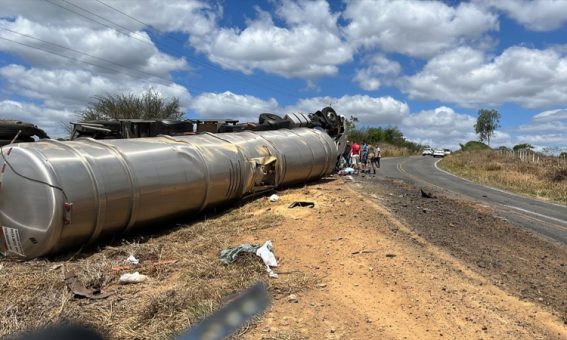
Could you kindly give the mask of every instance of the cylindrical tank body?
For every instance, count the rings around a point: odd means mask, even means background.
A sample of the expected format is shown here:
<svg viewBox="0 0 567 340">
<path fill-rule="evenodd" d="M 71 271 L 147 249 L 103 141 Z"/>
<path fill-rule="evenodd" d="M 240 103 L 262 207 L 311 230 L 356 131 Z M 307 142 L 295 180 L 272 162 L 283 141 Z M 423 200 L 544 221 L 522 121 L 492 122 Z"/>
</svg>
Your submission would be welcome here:
<svg viewBox="0 0 567 340">
<path fill-rule="evenodd" d="M 51 140 L 10 145 L 3 148 L 3 157 L 0 161 L 0 251 L 31 258 L 55 252 L 65 248 L 91 243 L 103 236 L 120 233 L 146 226 L 153 221 L 200 210 L 218 204 L 231 201 L 267 188 L 305 182 L 325 176 L 331 172 L 336 162 L 338 151 L 335 142 L 326 133 L 313 129 L 299 129 L 217 134 L 203 134 L 191 136 L 111 140 L 83 139 L 65 142 Z"/>
</svg>

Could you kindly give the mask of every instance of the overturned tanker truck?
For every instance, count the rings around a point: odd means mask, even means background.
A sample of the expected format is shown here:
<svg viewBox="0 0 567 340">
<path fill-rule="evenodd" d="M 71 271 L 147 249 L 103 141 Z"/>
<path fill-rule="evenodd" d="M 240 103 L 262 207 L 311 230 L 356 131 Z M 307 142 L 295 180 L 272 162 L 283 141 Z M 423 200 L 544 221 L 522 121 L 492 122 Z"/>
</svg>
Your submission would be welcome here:
<svg viewBox="0 0 567 340">
<path fill-rule="evenodd" d="M 318 179 L 331 173 L 345 144 L 344 117 L 337 115 L 333 109 L 325 108 L 312 114 L 289 114 L 283 119 L 290 122 L 285 129 L 220 133 L 204 133 L 187 136 L 164 136 L 135 139 L 97 140 L 90 138 L 68 141 L 44 140 L 34 143 L 11 144 L 0 148 L 0 252 L 28 259 L 95 242 L 104 237 L 151 227 L 156 221 L 202 210 L 217 205 L 229 203 L 268 190 Z"/>
</svg>

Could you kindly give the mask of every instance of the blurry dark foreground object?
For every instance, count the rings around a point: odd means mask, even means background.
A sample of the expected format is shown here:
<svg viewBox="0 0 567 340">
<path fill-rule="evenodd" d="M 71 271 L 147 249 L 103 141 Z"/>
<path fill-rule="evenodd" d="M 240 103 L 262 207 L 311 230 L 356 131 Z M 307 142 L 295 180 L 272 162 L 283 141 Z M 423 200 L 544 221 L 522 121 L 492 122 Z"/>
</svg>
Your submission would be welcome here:
<svg viewBox="0 0 567 340">
<path fill-rule="evenodd" d="M 77 339 L 84 340 L 104 340 L 105 338 L 95 330 L 87 326 L 76 324 L 62 324 L 60 325 L 52 326 L 31 332 L 22 334 L 15 337 L 10 337 L 7 339 L 22 340 L 73 340 Z"/>
<path fill-rule="evenodd" d="M 270 297 L 264 283 L 260 282 L 243 292 L 232 297 L 227 301 L 226 305 L 193 327 L 181 334 L 177 339 L 182 340 L 191 340 L 204 339 L 211 340 L 222 339 L 233 333 L 248 322 L 255 316 L 261 313 L 266 309 L 270 302 Z M 101 334 L 89 327 L 76 324 L 66 324 L 62 325 L 52 326 L 43 329 L 8 338 L 16 340 L 102 340 L 106 339 Z"/>
</svg>

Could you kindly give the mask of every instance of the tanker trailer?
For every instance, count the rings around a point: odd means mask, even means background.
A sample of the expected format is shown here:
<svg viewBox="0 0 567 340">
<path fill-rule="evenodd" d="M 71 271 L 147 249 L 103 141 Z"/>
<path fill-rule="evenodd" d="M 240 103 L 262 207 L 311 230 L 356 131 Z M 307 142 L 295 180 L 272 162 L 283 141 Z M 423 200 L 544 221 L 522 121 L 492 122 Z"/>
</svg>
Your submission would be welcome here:
<svg viewBox="0 0 567 340">
<path fill-rule="evenodd" d="M 186 136 L 163 136 L 147 138 L 110 140 L 80 139 L 69 141 L 44 140 L 34 143 L 11 144 L 0 149 L 0 252 L 8 254 L 28 259 L 95 242 L 103 237 L 151 227 L 153 222 L 185 214 L 195 213 L 209 207 L 238 200 L 246 196 L 279 187 L 302 183 L 320 178 L 333 172 L 344 138 L 344 119 L 326 109 L 309 115 L 297 114 L 284 118 L 292 121 L 290 129 L 225 133 L 208 133 Z"/>
</svg>

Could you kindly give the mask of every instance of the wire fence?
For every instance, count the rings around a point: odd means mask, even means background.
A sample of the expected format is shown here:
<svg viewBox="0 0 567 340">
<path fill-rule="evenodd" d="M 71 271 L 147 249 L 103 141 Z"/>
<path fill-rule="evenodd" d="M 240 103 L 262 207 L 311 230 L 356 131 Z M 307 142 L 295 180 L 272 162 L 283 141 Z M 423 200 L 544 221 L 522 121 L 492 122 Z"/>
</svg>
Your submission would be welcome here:
<svg viewBox="0 0 567 340">
<path fill-rule="evenodd" d="M 498 150 L 500 155 L 511 158 L 518 159 L 523 162 L 540 163 L 556 163 L 562 165 L 564 164 L 567 165 L 567 153 L 564 152 L 556 156 L 548 155 L 528 149 L 517 150 L 502 149 Z"/>
</svg>

